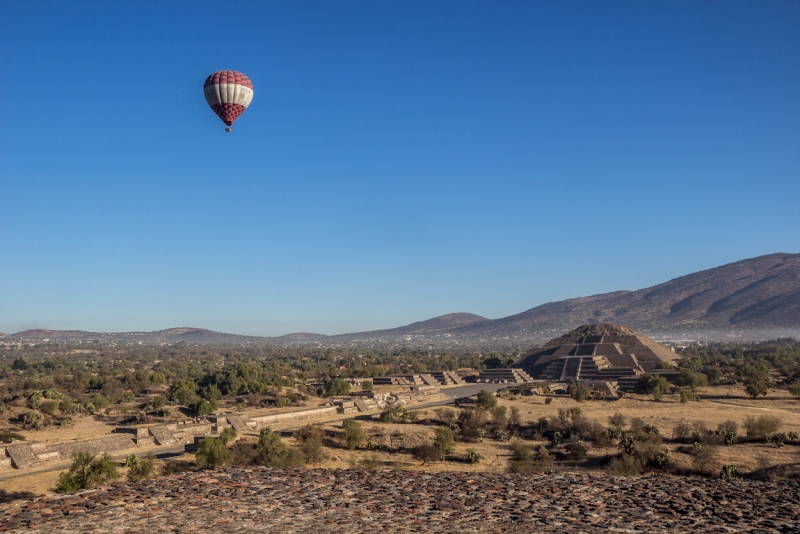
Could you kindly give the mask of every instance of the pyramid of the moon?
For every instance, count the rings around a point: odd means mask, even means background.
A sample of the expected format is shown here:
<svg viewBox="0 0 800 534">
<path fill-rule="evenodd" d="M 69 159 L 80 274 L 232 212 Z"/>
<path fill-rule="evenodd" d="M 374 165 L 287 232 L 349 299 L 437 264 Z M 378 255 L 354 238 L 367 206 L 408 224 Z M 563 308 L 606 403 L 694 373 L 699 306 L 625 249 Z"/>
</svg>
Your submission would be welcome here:
<svg viewBox="0 0 800 534">
<path fill-rule="evenodd" d="M 654 370 L 660 362 L 675 363 L 680 357 L 670 350 L 626 327 L 615 324 L 606 323 L 584 325 L 560 337 L 553 339 L 543 346 L 531 349 L 520 362 L 512 366 L 522 369 L 534 378 L 539 379 L 563 381 L 568 380 L 615 380 L 625 377 L 635 377 Z"/>
</svg>

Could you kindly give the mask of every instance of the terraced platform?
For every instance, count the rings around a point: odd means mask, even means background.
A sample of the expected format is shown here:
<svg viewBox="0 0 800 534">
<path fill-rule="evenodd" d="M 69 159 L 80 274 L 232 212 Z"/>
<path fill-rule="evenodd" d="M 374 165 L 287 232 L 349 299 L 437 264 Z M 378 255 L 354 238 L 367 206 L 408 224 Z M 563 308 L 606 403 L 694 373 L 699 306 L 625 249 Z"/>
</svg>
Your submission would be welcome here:
<svg viewBox="0 0 800 534">
<path fill-rule="evenodd" d="M 671 478 L 611 478 L 588 475 L 549 475 L 533 476 L 481 473 L 247 468 L 229 468 L 217 471 L 184 473 L 137 483 L 119 483 L 76 495 L 45 498 L 0 510 L 0 531 L 48 533 L 53 532 L 187 533 L 194 532 L 370 533 L 409 532 L 507 533 L 650 532 L 778 532 L 800 532 L 800 481 L 764 482 Z"/>
</svg>

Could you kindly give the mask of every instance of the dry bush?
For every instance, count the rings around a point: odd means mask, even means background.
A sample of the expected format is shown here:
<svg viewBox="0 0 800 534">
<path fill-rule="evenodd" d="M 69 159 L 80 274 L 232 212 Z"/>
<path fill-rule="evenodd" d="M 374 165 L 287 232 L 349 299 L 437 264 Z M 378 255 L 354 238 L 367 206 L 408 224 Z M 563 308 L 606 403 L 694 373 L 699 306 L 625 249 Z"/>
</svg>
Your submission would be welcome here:
<svg viewBox="0 0 800 534">
<path fill-rule="evenodd" d="M 634 433 L 638 433 L 643 430 L 646 423 L 640 418 L 635 417 L 630 420 L 630 431 Z"/>
<path fill-rule="evenodd" d="M 729 434 L 737 434 L 738 430 L 738 425 L 735 421 L 731 420 L 726 420 L 718 425 L 717 430 L 719 432 L 726 435 Z"/>
<path fill-rule="evenodd" d="M 775 416 L 767 415 L 763 415 L 756 418 L 747 415 L 743 424 L 748 438 L 753 439 L 764 439 L 765 437 L 778 431 L 782 424 L 782 420 Z"/>
<path fill-rule="evenodd" d="M 702 473 L 709 474 L 713 471 L 718 457 L 718 451 L 716 446 L 708 444 L 694 443 L 689 453 L 692 457 L 692 462 L 696 469 Z"/>
<path fill-rule="evenodd" d="M 298 443 L 300 449 L 309 463 L 320 463 L 324 458 L 324 451 L 323 446 L 324 430 L 318 425 L 314 425 L 308 424 L 294 432 L 294 436 Z"/>
<path fill-rule="evenodd" d="M 643 467 L 639 459 L 634 456 L 626 454 L 624 454 L 619 457 L 614 458 L 606 465 L 606 471 L 609 475 L 618 476 L 633 476 L 642 475 Z"/>
<path fill-rule="evenodd" d="M 195 468 L 194 464 L 188 461 L 178 460 L 164 462 L 161 469 L 161 475 L 163 476 L 172 474 L 176 474 L 189 471 L 193 471 Z"/>
<path fill-rule="evenodd" d="M 255 465 L 257 464 L 258 454 L 255 443 L 251 441 L 239 441 L 230 446 L 231 454 L 231 464 L 239 466 Z"/>
<path fill-rule="evenodd" d="M 436 413 L 438 420 L 447 425 L 448 425 L 456 421 L 456 414 L 454 410 L 449 408 L 438 408 L 433 411 Z"/>
<path fill-rule="evenodd" d="M 627 418 L 622 414 L 617 412 L 612 415 L 608 417 L 608 421 L 609 425 L 619 428 L 620 430 L 624 429 L 627 422 Z"/>
<path fill-rule="evenodd" d="M 675 439 L 684 440 L 688 439 L 691 434 L 692 426 L 682 419 L 674 425 L 672 433 L 672 437 Z"/>
</svg>

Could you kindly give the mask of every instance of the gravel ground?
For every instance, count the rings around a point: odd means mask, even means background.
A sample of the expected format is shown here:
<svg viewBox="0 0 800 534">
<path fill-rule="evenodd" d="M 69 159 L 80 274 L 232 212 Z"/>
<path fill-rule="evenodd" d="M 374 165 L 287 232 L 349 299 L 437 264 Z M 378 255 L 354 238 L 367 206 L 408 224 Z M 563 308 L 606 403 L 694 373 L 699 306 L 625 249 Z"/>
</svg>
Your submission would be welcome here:
<svg viewBox="0 0 800 534">
<path fill-rule="evenodd" d="M 118 483 L 75 495 L 42 498 L 0 510 L 0 531 L 157 533 L 174 532 L 264 532 L 375 533 L 398 532 L 516 533 L 545 532 L 800 532 L 800 481 L 765 482 L 643 477 L 620 478 L 567 474 L 533 476 L 476 473 L 299 469 L 229 468 L 217 471 L 191 472 L 134 483 Z"/>
</svg>

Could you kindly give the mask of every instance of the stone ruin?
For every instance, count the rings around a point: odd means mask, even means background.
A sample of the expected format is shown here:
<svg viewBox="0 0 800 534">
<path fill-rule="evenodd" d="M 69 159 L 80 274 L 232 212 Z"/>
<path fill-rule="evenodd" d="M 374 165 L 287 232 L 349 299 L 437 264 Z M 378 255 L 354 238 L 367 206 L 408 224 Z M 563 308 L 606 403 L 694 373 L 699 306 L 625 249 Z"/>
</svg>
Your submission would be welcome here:
<svg viewBox="0 0 800 534">
<path fill-rule="evenodd" d="M 520 362 L 511 366 L 525 372 L 535 379 L 562 382 L 577 380 L 583 382 L 616 382 L 622 391 L 632 391 L 640 376 L 645 373 L 660 374 L 669 380 L 674 380 L 677 371 L 670 369 L 656 369 L 658 364 L 664 362 L 674 364 L 681 358 L 669 349 L 646 337 L 626 327 L 614 323 L 584 325 L 558 338 L 553 339 L 541 347 L 531 349 Z"/>
<path fill-rule="evenodd" d="M 455 372 L 449 371 L 440 371 L 436 372 L 396 375 L 381 377 L 373 377 L 372 381 L 374 385 L 406 385 L 410 386 L 419 385 L 435 386 L 460 385 L 465 383 Z"/>
<path fill-rule="evenodd" d="M 441 396 L 438 387 L 428 386 L 413 386 L 406 391 L 383 394 L 378 394 L 370 391 L 357 393 L 350 397 L 341 398 L 320 407 L 252 417 L 237 413 L 212 414 L 202 418 L 170 424 L 138 427 L 118 427 L 113 430 L 114 435 L 94 439 L 55 444 L 35 442 L 0 445 L 0 469 L 23 469 L 38 466 L 47 463 L 69 461 L 73 453 L 84 451 L 92 454 L 109 453 L 123 450 L 173 445 L 180 443 L 191 443 L 197 438 L 217 435 L 226 427 L 232 427 L 238 432 L 253 431 L 277 423 L 300 420 L 328 415 L 378 411 L 391 404 L 411 404 L 431 400 Z"/>
</svg>

